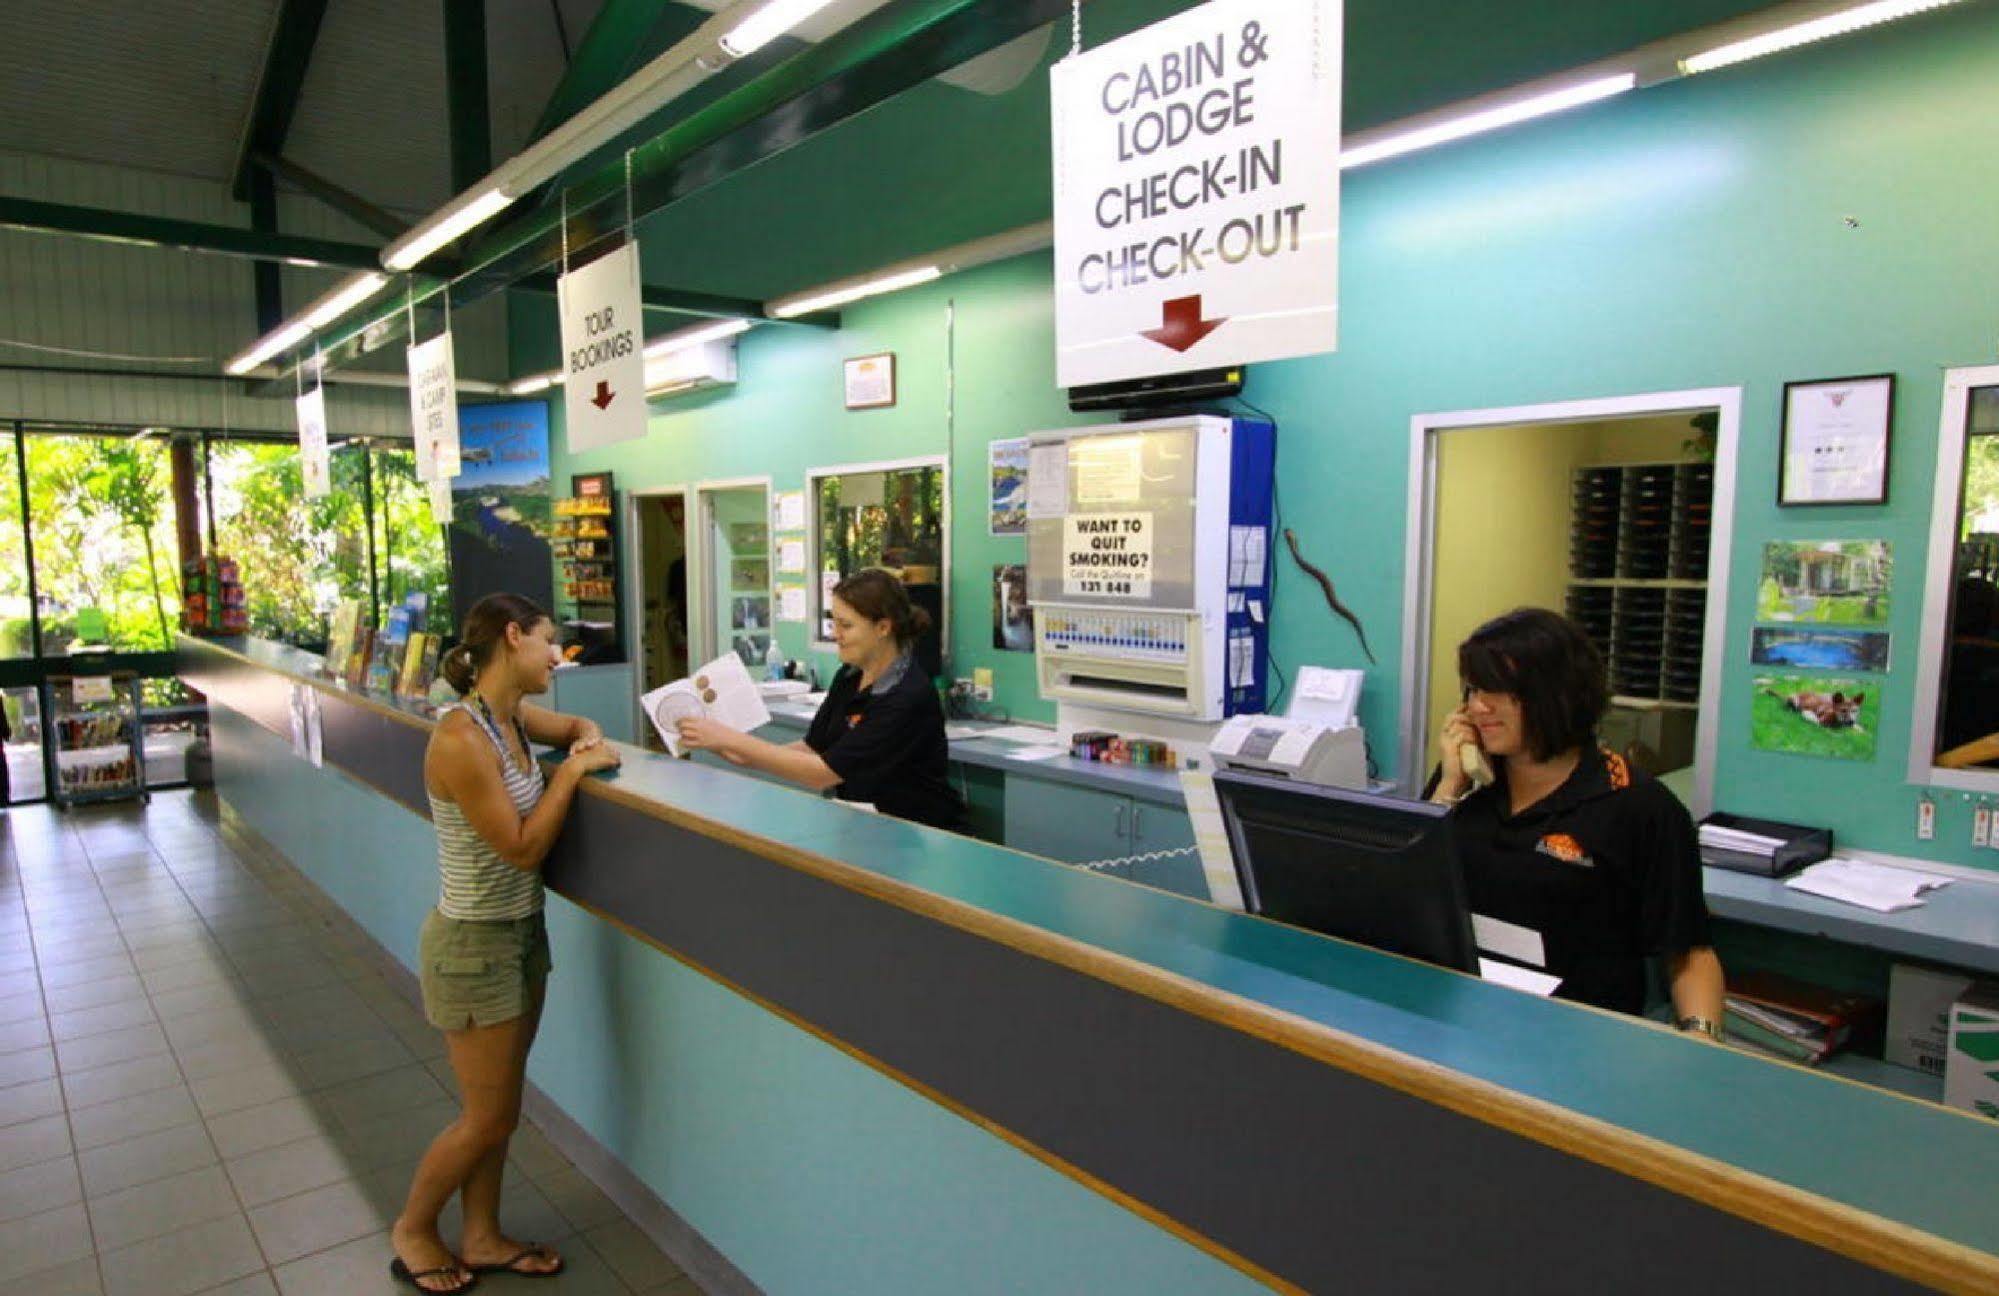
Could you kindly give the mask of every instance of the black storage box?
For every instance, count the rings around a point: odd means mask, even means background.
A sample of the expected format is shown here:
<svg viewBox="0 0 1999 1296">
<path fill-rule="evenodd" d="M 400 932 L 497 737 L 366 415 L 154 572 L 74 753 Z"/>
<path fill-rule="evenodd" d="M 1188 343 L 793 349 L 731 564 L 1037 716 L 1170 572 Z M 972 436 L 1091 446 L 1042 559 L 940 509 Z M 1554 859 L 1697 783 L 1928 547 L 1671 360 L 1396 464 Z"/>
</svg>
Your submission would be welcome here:
<svg viewBox="0 0 1999 1296">
<path fill-rule="evenodd" d="M 1781 840 L 1783 844 L 1769 858 L 1754 852 L 1726 850 L 1701 844 L 1699 852 L 1704 864 L 1760 876 L 1781 877 L 1829 857 L 1833 848 L 1833 837 L 1830 829 L 1812 828 L 1783 822 L 1717 812 L 1701 820 L 1701 827 L 1709 825 Z"/>
</svg>

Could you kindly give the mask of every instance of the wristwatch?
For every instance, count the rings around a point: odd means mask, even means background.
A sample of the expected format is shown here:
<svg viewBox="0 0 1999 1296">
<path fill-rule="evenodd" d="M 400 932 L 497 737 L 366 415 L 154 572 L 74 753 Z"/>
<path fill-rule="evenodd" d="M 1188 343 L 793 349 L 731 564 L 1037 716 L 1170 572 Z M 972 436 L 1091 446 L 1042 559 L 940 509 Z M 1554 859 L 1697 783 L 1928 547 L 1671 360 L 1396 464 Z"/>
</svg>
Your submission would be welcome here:
<svg viewBox="0 0 1999 1296">
<path fill-rule="evenodd" d="M 1696 1014 L 1676 1019 L 1676 1028 L 1683 1033 L 1697 1032 L 1707 1036 L 1715 1042 L 1721 1042 L 1723 1038 L 1722 1027 L 1717 1023 Z"/>
</svg>

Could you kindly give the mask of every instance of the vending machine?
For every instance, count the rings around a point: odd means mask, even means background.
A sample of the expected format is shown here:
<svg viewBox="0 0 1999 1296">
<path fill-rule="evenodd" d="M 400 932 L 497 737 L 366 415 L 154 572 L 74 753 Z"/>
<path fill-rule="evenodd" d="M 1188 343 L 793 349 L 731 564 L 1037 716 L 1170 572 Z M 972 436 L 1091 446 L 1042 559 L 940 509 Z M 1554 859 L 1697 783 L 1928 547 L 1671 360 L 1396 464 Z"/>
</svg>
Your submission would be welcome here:
<svg viewBox="0 0 1999 1296">
<path fill-rule="evenodd" d="M 1029 437 L 1028 568 L 1040 692 L 1056 702 L 1063 736 L 1085 728 L 1140 729 L 1167 740 L 1206 740 L 1224 718 L 1265 709 L 1267 684 L 1275 429 L 1266 422 L 1194 414 L 1150 421 L 1036 433 Z"/>
</svg>

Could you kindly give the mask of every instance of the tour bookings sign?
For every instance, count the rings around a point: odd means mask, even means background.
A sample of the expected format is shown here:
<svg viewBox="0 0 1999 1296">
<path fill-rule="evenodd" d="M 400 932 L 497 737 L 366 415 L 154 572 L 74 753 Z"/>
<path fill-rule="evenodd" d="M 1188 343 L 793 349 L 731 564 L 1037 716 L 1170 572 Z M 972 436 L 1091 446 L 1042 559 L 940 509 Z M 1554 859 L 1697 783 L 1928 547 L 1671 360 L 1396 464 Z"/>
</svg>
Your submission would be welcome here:
<svg viewBox="0 0 1999 1296">
<path fill-rule="evenodd" d="M 644 342 L 638 247 L 629 243 L 558 281 L 564 373 L 566 438 L 569 451 L 576 453 L 641 437 L 645 433 Z"/>
<path fill-rule="evenodd" d="M 1088 53 L 1058 62 L 1052 70 L 1058 382 L 1066 388 L 1336 350 L 1342 10 L 1340 0 L 1215 0 Z"/>
</svg>

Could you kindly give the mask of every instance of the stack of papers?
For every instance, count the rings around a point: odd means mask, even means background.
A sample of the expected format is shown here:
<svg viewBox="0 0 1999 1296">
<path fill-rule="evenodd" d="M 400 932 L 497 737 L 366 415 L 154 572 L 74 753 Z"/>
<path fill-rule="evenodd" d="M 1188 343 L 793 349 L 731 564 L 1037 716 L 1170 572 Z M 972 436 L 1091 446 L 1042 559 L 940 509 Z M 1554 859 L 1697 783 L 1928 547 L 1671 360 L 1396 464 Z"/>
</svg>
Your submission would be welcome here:
<svg viewBox="0 0 1999 1296">
<path fill-rule="evenodd" d="M 1950 884 L 1950 877 L 1902 868 L 1871 864 L 1853 860 L 1828 860 L 1815 865 L 1788 879 L 1785 885 L 1791 888 L 1883 913 L 1890 913 L 1921 906 L 1924 893 Z"/>
<path fill-rule="evenodd" d="M 1700 847 L 1758 856 L 1769 860 L 1785 843 L 1782 839 L 1713 824 L 1702 824 L 1698 830 L 1698 839 Z"/>
</svg>

